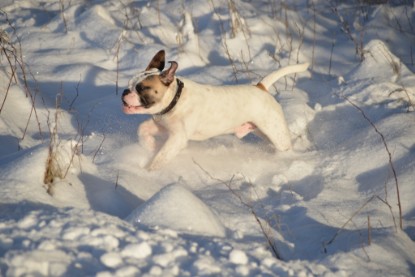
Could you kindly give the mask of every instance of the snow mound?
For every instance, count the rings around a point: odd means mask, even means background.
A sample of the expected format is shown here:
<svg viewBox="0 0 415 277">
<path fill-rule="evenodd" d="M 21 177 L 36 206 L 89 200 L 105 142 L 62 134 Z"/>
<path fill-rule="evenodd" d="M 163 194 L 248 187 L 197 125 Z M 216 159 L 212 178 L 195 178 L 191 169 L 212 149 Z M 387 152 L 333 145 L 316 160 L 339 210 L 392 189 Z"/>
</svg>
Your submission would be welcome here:
<svg viewBox="0 0 415 277">
<path fill-rule="evenodd" d="M 353 70 L 351 72 L 347 79 L 350 80 L 361 80 L 363 75 L 365 79 L 371 79 L 384 81 L 387 80 L 391 82 L 395 82 L 399 80 L 402 76 L 402 75 L 410 73 L 406 66 L 400 61 L 400 59 L 393 54 L 385 43 L 379 40 L 371 40 L 364 49 L 365 56 L 363 61 Z"/>
<path fill-rule="evenodd" d="M 196 196 L 182 186 L 177 184 L 173 184 L 164 188 L 135 210 L 127 217 L 127 221 L 134 223 L 139 223 L 151 226 L 160 226 L 169 228 L 187 233 L 223 237 L 225 236 L 225 228 L 213 212 Z"/>
</svg>

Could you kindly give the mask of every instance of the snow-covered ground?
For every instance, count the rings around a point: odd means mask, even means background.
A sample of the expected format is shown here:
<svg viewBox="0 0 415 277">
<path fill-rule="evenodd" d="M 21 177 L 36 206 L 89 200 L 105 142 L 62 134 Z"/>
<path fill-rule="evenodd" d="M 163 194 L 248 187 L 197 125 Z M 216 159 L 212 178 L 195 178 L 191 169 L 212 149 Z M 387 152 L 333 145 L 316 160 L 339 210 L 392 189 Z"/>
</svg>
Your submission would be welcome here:
<svg viewBox="0 0 415 277">
<path fill-rule="evenodd" d="M 415 65 L 415 8 L 409 5 L 388 4 L 371 5 L 358 1 L 286 1 L 169 1 L 95 0 L 47 1 L 7 0 L 0 3 L 1 56 L 0 95 L 0 276 L 202 276 L 207 275 L 252 276 L 415 276 Z M 179 62 L 178 74 L 202 83 L 217 84 L 254 83 L 269 72 L 287 64 L 311 62 L 310 71 L 280 80 L 272 92 L 284 107 L 295 150 L 284 153 L 273 153 L 270 145 L 251 135 L 241 141 L 232 136 L 223 136 L 202 142 L 193 142 L 163 169 L 151 173 L 143 168 L 153 155 L 139 145 L 136 128 L 147 116 L 122 114 L 120 94 L 134 73 L 144 69 L 153 55 L 160 49 L 166 49 L 167 59 Z M 51 185 L 43 184 L 48 163 L 54 177 Z M 397 186 L 399 190 L 402 217 L 399 213 Z M 12 57 L 12 44 L 18 53 Z"/>
</svg>

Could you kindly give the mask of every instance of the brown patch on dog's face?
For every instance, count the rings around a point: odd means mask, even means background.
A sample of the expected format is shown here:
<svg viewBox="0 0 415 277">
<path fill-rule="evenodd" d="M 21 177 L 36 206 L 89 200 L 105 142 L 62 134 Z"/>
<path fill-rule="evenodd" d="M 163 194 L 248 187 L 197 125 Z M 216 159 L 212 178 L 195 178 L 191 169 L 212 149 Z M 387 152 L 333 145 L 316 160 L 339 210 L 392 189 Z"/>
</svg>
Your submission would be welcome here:
<svg viewBox="0 0 415 277">
<path fill-rule="evenodd" d="M 158 103 L 160 103 L 166 92 L 169 87 L 161 82 L 159 75 L 154 75 L 148 77 L 144 80 L 136 85 L 135 89 L 138 95 L 143 106 L 147 109 Z"/>
</svg>

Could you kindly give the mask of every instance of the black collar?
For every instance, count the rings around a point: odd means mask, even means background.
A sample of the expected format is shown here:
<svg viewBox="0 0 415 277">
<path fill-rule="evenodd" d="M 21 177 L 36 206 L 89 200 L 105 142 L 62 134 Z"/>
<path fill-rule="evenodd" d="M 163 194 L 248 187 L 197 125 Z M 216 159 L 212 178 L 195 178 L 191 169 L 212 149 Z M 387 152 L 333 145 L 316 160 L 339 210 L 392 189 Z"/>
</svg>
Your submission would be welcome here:
<svg viewBox="0 0 415 277">
<path fill-rule="evenodd" d="M 184 86 L 183 82 L 176 78 L 177 82 L 177 90 L 175 95 L 173 99 L 169 105 L 161 111 L 159 113 L 153 114 L 153 117 L 159 117 L 164 115 L 171 111 L 174 108 L 178 101 L 180 97 Z"/>
</svg>

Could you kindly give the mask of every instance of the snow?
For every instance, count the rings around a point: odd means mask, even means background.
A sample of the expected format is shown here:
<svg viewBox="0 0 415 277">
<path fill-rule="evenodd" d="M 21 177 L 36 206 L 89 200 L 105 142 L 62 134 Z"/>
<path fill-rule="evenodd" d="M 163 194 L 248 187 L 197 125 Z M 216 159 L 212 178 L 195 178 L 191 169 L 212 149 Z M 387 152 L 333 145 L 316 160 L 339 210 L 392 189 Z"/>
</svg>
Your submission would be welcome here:
<svg viewBox="0 0 415 277">
<path fill-rule="evenodd" d="M 1 38 L 0 75 L 0 276 L 7 276 L 278 276 L 413 276 L 415 272 L 415 193 L 413 189 L 415 162 L 415 105 L 414 44 L 415 8 L 393 0 L 390 4 L 370 5 L 364 2 L 336 4 L 332 1 L 236 1 L 233 9 L 226 0 L 204 1 L 9 1 L 0 3 L 0 30 Z M 167 59 L 179 62 L 178 74 L 198 82 L 219 85 L 255 83 L 268 73 L 284 65 L 310 62 L 310 71 L 281 79 L 271 92 L 284 108 L 295 150 L 275 154 L 268 143 L 251 135 L 241 140 L 233 136 L 222 136 L 201 142 L 192 142 L 169 164 L 159 171 L 149 172 L 144 167 L 154 154 L 141 147 L 137 139 L 137 126 L 150 117 L 122 114 L 120 96 L 130 79 L 145 68 L 153 55 L 161 49 L 166 49 Z M 12 70 L 6 56 L 11 42 L 18 51 L 17 78 L 10 78 Z M 44 184 L 47 160 L 53 173 L 52 185 Z M 402 209 L 402 230 L 400 226 L 397 185 Z"/>
<path fill-rule="evenodd" d="M 243 251 L 236 249 L 234 250 L 232 250 L 229 255 L 229 259 L 231 263 L 243 265 L 247 264 L 248 260 L 248 259 L 247 255 Z"/>
<path fill-rule="evenodd" d="M 133 224 L 138 223 L 150 226 L 161 226 L 166 228 L 170 228 L 184 232 L 189 232 L 194 234 L 209 235 L 221 237 L 225 236 L 225 228 L 211 210 L 199 199 L 189 191 L 180 185 L 174 184 L 165 187 L 132 212 L 126 219 L 128 221 Z"/>
</svg>

